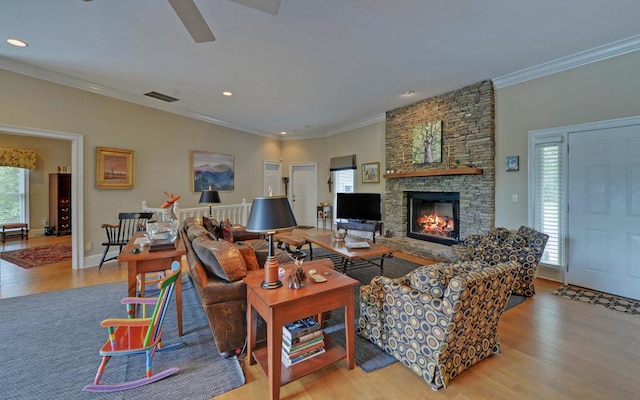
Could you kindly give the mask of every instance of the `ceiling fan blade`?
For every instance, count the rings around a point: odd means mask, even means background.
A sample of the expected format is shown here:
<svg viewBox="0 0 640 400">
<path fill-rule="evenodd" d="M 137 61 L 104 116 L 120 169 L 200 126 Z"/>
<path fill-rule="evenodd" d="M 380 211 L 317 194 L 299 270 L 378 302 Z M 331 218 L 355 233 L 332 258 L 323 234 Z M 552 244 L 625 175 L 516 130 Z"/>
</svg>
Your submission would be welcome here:
<svg viewBox="0 0 640 400">
<path fill-rule="evenodd" d="M 265 12 L 274 15 L 278 15 L 281 0 L 230 0 L 235 2 L 257 10 Z"/>
<path fill-rule="evenodd" d="M 170 4 L 196 43 L 210 42 L 215 40 L 215 37 L 195 4 L 193 0 L 169 0 Z"/>
</svg>

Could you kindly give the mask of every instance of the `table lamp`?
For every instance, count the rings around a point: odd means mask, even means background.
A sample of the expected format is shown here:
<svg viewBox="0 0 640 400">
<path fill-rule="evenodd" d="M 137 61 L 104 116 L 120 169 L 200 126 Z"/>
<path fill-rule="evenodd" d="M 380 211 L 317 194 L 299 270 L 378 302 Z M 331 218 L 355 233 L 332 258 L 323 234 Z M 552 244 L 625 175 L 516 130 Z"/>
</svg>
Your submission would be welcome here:
<svg viewBox="0 0 640 400">
<path fill-rule="evenodd" d="M 212 207 L 211 203 L 219 203 L 221 202 L 220 197 L 218 191 L 212 190 L 211 186 L 210 185 L 209 190 L 202 191 L 200 196 L 199 203 L 209 203 L 209 212 L 210 210 L 209 216 L 212 216 Z"/>
<path fill-rule="evenodd" d="M 266 233 L 268 236 L 268 256 L 264 266 L 265 274 L 265 279 L 261 285 L 263 289 L 274 289 L 282 286 L 282 282 L 278 278 L 278 263 L 274 255 L 273 236 L 277 230 L 287 229 L 297 226 L 297 223 L 290 206 L 288 199 L 285 197 L 263 197 L 254 199 L 251 208 L 246 230 L 252 232 Z"/>
</svg>

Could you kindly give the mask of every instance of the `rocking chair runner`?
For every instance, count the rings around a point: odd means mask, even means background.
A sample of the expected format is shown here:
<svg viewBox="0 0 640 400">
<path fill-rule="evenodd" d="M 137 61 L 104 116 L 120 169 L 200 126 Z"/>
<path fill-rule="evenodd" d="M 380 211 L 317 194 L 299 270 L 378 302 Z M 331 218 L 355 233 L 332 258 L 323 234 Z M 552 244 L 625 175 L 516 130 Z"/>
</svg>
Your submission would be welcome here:
<svg viewBox="0 0 640 400">
<path fill-rule="evenodd" d="M 135 233 L 137 232 L 146 230 L 146 222 L 153 217 L 153 212 L 142 212 L 140 213 L 118 213 L 119 223 L 117 224 L 103 224 L 100 226 L 106 230 L 107 240 L 101 244 L 105 247 L 103 255 L 98 268 L 100 270 L 104 262 L 116 259 L 124 247 Z M 107 254 L 111 246 L 118 246 L 119 248 L 118 255 L 110 258 L 106 259 Z"/>
<path fill-rule="evenodd" d="M 160 291 L 157 298 L 129 297 L 122 299 L 121 303 L 126 305 L 128 318 L 112 318 L 101 321 L 101 326 L 108 328 L 108 339 L 99 352 L 103 359 L 99 366 L 93 384 L 85 386 L 82 390 L 87 391 L 107 392 L 130 389 L 160 380 L 177 372 L 179 368 L 173 367 L 153 375 L 152 368 L 152 361 L 156 351 L 168 350 L 182 347 L 184 344 L 177 344 L 165 347 L 162 346 L 162 325 L 170 299 L 174 291 L 175 283 L 181 276 L 178 261 L 173 261 L 172 266 L 172 273 L 158 283 Z M 137 380 L 114 384 L 101 384 L 100 381 L 107 363 L 112 356 L 128 355 L 146 353 L 146 377 Z M 156 304 L 155 308 L 150 318 L 134 318 L 135 304 Z"/>
</svg>

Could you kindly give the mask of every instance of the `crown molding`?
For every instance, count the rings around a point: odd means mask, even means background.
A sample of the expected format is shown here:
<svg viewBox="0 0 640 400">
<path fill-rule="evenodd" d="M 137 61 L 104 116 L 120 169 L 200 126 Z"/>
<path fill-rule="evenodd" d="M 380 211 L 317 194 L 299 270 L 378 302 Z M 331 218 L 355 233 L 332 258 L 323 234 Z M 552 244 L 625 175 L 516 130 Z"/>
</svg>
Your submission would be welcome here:
<svg viewBox="0 0 640 400">
<path fill-rule="evenodd" d="M 492 79 L 495 88 L 497 89 L 513 85 L 582 66 L 640 50 L 640 35 L 636 35 L 625 39 L 614 42 L 588 50 L 580 52 L 545 63 L 508 74 Z"/>
<path fill-rule="evenodd" d="M 381 122 L 385 122 L 386 118 L 386 113 L 381 113 L 383 114 L 378 114 L 361 120 L 349 125 L 340 128 L 326 133 L 324 136 L 331 136 L 349 131 L 360 128 L 375 124 Z"/>
<path fill-rule="evenodd" d="M 226 127 L 232 129 L 265 137 L 276 138 L 278 137 L 272 133 L 264 132 L 238 124 L 228 122 L 209 115 L 188 110 L 172 104 L 164 103 L 146 96 L 133 94 L 70 76 L 9 58 L 4 56 L 0 56 L 0 68 L 12 72 L 40 79 L 113 98 L 183 116 Z"/>
</svg>

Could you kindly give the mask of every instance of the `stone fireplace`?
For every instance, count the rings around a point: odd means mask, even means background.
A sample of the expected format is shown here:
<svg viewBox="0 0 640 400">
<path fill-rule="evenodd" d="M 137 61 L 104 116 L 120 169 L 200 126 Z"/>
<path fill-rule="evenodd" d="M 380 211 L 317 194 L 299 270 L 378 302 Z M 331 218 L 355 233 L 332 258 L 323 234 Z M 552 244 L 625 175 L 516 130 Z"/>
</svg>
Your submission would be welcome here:
<svg viewBox="0 0 640 400">
<path fill-rule="evenodd" d="M 380 242 L 409 254 L 437 261 L 451 260 L 452 256 L 450 244 L 473 234 L 485 233 L 495 224 L 495 152 L 494 95 L 492 81 L 484 81 L 455 91 L 421 101 L 405 107 L 387 112 L 385 140 L 385 171 L 385 192 L 383 196 L 385 236 L 380 238 Z M 433 240 L 427 241 L 414 237 L 411 226 L 413 215 L 408 202 L 409 193 L 425 193 L 457 194 L 457 218 L 450 238 L 445 237 L 448 232 Z M 429 164 L 413 164 L 410 157 L 406 157 L 407 151 L 411 151 L 413 144 L 412 132 L 414 127 L 427 121 L 442 120 L 442 162 Z M 438 214 L 444 212 L 441 204 L 433 206 Z M 430 228 L 447 231 L 447 228 L 437 228 L 431 223 Z M 448 215 L 452 220 L 456 215 Z M 455 212 L 451 204 L 451 213 Z"/>
<path fill-rule="evenodd" d="M 447 245 L 452 245 L 459 242 L 459 192 L 415 192 L 411 191 L 406 194 L 407 202 L 407 237 Z"/>
</svg>

